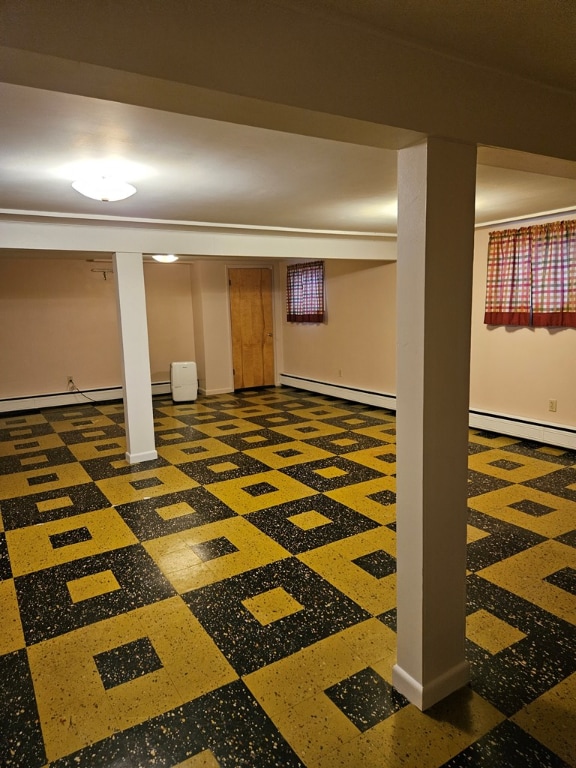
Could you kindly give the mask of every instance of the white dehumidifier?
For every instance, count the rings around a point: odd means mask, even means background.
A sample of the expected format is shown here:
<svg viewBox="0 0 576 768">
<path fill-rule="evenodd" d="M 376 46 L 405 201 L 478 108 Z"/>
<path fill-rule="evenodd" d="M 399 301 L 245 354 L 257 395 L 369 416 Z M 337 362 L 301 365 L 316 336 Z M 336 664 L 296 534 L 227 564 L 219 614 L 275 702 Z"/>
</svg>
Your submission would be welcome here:
<svg viewBox="0 0 576 768">
<path fill-rule="evenodd" d="M 196 400 L 198 387 L 197 370 L 196 362 L 190 361 L 185 362 L 171 362 L 171 381 L 172 399 L 176 402 L 187 402 Z"/>
</svg>

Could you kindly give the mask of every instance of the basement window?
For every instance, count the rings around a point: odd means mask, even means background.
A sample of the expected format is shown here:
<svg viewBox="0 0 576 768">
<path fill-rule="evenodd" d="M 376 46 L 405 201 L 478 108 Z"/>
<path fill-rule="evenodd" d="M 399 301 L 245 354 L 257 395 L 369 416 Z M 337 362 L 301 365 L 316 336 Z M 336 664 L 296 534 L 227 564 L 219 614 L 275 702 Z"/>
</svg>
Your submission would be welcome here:
<svg viewBox="0 0 576 768">
<path fill-rule="evenodd" d="M 324 302 L 324 261 L 315 261 L 287 266 L 287 321 L 297 323 L 322 323 L 325 317 Z"/>
<path fill-rule="evenodd" d="M 486 301 L 484 322 L 489 325 L 548 327 L 576 327 L 576 219 L 513 229 L 491 232 L 489 241 Z"/>
</svg>

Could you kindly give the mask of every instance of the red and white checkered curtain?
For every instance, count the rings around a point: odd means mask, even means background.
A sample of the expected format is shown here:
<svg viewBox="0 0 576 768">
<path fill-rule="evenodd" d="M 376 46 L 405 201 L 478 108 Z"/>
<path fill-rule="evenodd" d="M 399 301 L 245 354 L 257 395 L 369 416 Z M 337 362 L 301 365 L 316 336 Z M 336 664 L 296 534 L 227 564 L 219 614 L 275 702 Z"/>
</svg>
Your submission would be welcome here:
<svg viewBox="0 0 576 768">
<path fill-rule="evenodd" d="M 320 261 L 287 266 L 287 322 L 298 322 L 319 323 L 324 321 L 324 264 Z"/>
<path fill-rule="evenodd" d="M 534 226 L 490 233 L 488 256 L 488 267 L 486 301 L 484 323 L 491 325 L 519 325 L 576 327 L 576 220 Z"/>
</svg>

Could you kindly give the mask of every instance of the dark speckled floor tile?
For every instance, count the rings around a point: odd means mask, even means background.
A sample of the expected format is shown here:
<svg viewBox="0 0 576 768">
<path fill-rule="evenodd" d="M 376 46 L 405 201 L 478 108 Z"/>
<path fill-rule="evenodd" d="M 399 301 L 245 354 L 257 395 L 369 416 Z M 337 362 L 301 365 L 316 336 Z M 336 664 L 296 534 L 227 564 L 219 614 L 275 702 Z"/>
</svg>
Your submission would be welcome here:
<svg viewBox="0 0 576 768">
<path fill-rule="evenodd" d="M 393 687 L 372 669 L 367 668 L 327 689 L 325 693 L 354 724 L 362 732 L 368 730 L 386 719 L 409 703 L 407 699 L 396 691 Z"/>
<path fill-rule="evenodd" d="M 14 424 L 6 428 L 0 429 L 0 441 L 26 441 L 35 437 L 53 433 L 53 429 L 51 425 L 47 423 L 39 423 L 37 424 Z"/>
<path fill-rule="evenodd" d="M 299 554 L 320 546 L 378 527 L 377 523 L 322 494 L 318 494 L 310 497 L 269 508 L 247 515 L 246 519 L 293 554 Z"/>
<path fill-rule="evenodd" d="M 125 431 L 123 427 L 117 424 L 104 425 L 100 426 L 92 424 L 83 428 L 60 432 L 59 435 L 63 442 L 69 445 L 85 442 L 90 442 L 98 439 L 100 440 L 108 438 L 125 437 Z"/>
<path fill-rule="evenodd" d="M 270 429 L 262 429 L 245 433 L 227 435 L 220 435 L 218 440 L 240 451 L 244 451 L 255 448 L 261 448 L 286 442 L 287 438 L 283 435 Z"/>
<path fill-rule="evenodd" d="M 368 613 L 325 581 L 316 573 L 297 560 L 286 559 L 185 594 L 184 599 L 238 673 L 244 675 L 293 653 L 338 631 L 369 617 Z M 249 599 L 279 588 L 296 602 L 295 612 L 263 625 L 244 604 Z"/>
<path fill-rule="evenodd" d="M 476 572 L 504 559 L 536 545 L 547 539 L 543 536 L 495 518 L 475 510 L 469 509 L 468 523 L 476 528 L 490 534 L 468 544 L 467 553 L 467 566 L 470 571 Z"/>
<path fill-rule="evenodd" d="M 33 687 L 25 650 L 0 656 L 0 752 L 0 764 L 5 768 L 38 768 L 45 765 L 46 758 Z"/>
<path fill-rule="evenodd" d="M 505 487 L 511 484 L 510 482 L 472 470 L 468 470 L 468 497 L 479 495 Z"/>
<path fill-rule="evenodd" d="M 468 577 L 468 615 L 482 609 L 526 636 L 495 654 L 488 654 L 480 648 L 476 653 L 471 647 L 469 657 L 472 663 L 472 688 L 506 715 L 510 716 L 576 671 L 576 633 L 573 625 L 554 616 L 535 605 L 497 586 L 477 575 Z"/>
<path fill-rule="evenodd" d="M 162 667 L 162 663 L 155 650 L 149 638 L 143 637 L 138 639 L 98 654 L 93 657 L 104 688 L 106 690 L 125 684 L 137 678 L 155 671 Z"/>
<path fill-rule="evenodd" d="M 208 485 L 212 483 L 236 478 L 267 471 L 269 467 L 253 458 L 237 452 L 230 454 L 179 464 L 178 469 L 202 485 Z"/>
<path fill-rule="evenodd" d="M 441 768 L 569 768 L 571 767 L 515 724 L 509 721 L 505 721 L 444 764 Z"/>
<path fill-rule="evenodd" d="M 76 458 L 68 448 L 64 446 L 53 448 L 29 451 L 11 456 L 0 457 L 0 475 L 15 473 L 75 462 Z"/>
<path fill-rule="evenodd" d="M 576 502 L 576 468 L 572 467 L 568 467 L 548 474 L 525 483 L 526 486 L 559 496 Z"/>
<path fill-rule="evenodd" d="M 21 613 L 24 632 L 27 644 L 33 644 L 60 635 L 91 623 L 120 614 L 174 595 L 174 590 L 159 571 L 150 557 L 139 544 L 52 567 L 16 578 L 15 582 Z"/>
<path fill-rule="evenodd" d="M 0 581 L 6 580 L 12 578 L 12 571 L 6 543 L 6 537 L 5 533 L 0 533 Z"/>
<path fill-rule="evenodd" d="M 135 471 L 135 466 L 127 463 L 125 457 L 125 453 L 120 453 L 115 455 L 81 461 L 82 465 L 93 481 L 100 480 L 125 474 L 129 474 Z M 146 470 L 169 465 L 169 462 L 160 457 L 154 460 L 146 462 L 145 466 Z"/>
<path fill-rule="evenodd" d="M 330 491 L 350 485 L 378 478 L 384 477 L 383 473 L 350 461 L 342 457 L 334 457 L 316 461 L 303 463 L 281 469 L 280 471 L 318 491 L 323 492 Z"/>
<path fill-rule="evenodd" d="M 421 715 L 390 687 L 380 648 L 392 642 L 398 616 L 392 597 L 368 612 L 352 599 L 362 578 L 373 590 L 387 585 L 396 567 L 392 549 L 383 550 L 383 537 L 393 545 L 395 490 L 393 473 L 395 417 L 391 411 L 289 387 L 247 390 L 175 404 L 168 394 L 153 397 L 155 436 L 162 458 L 145 466 L 153 472 L 135 474 L 125 460 L 124 410 L 121 402 L 78 405 L 0 418 L 0 480 L 5 496 L 24 495 L 0 500 L 0 765 L 10 768 L 46 768 L 43 738 L 54 759 L 90 742 L 80 731 L 90 728 L 94 743 L 49 765 L 53 768 L 286 768 L 379 767 L 438 768 L 448 754 L 455 755 L 443 768 L 560 768 L 570 751 L 569 736 L 576 671 L 576 637 L 569 607 L 576 590 L 575 565 L 569 548 L 576 548 L 576 526 L 569 525 L 576 494 L 576 452 L 472 429 L 468 451 L 471 465 L 469 492 L 478 511 L 469 511 L 468 590 L 466 655 L 471 664 L 471 688 L 464 689 L 481 709 L 512 718 L 495 727 L 497 715 L 470 747 L 465 714 L 456 724 L 442 703 Z M 403 756 L 381 751 L 379 735 L 413 721 Z M 532 481 L 519 482 L 526 459 L 543 461 L 556 470 Z M 533 577 L 534 595 L 523 584 L 517 563 L 541 564 L 543 572 Z M 419 721 L 426 731 L 428 761 L 413 757 L 411 743 L 420 739 Z M 127 486 L 114 508 L 95 483 Z M 446 750 L 445 722 L 458 728 L 461 746 Z M 15 568 L 22 547 L 38 565 L 31 573 Z M 103 696 L 95 712 L 87 711 L 88 691 Z M 496 449 L 494 465 L 482 468 L 480 453 Z M 548 733 L 546 721 L 550 706 L 558 707 Z M 360 753 L 347 752 L 351 739 L 361 744 Z M 328 581 L 320 574 L 337 573 L 343 580 Z M 237 674 L 249 674 L 250 693 Z M 160 569 L 180 586 L 177 594 Z M 289 699 L 301 685 L 302 700 Z M 57 719 L 63 706 L 71 721 Z M 309 687 L 318 670 L 316 695 Z M 71 517 L 90 512 L 78 525 Z M 275 707 L 287 696 L 281 713 Z"/>
<path fill-rule="evenodd" d="M 104 508 L 109 507 L 110 502 L 93 482 L 74 486 L 66 486 L 65 488 L 42 492 L 22 497 L 0 501 L 0 507 L 5 529 L 9 530 L 42 523 Z"/>
<path fill-rule="evenodd" d="M 218 689 L 167 713 L 53 763 L 52 768 L 86 768 L 90 766 L 113 766 L 117 768 L 175 768 L 193 756 L 210 755 L 214 763 L 198 763 L 202 765 L 218 764 L 221 768 L 305 768 L 302 763 L 242 682 L 238 681 Z"/>
<path fill-rule="evenodd" d="M 116 509 L 141 542 L 146 541 L 236 516 L 236 513 L 205 489 L 199 487 L 188 490 L 125 504 L 119 505 Z"/>
<path fill-rule="evenodd" d="M 380 549 L 354 559 L 352 562 L 364 570 L 364 571 L 378 579 L 384 578 L 396 572 L 396 559 L 388 553 Z"/>
<path fill-rule="evenodd" d="M 383 445 L 381 441 L 371 437 L 350 431 L 347 431 L 323 437 L 309 440 L 309 444 L 330 452 L 334 455 L 339 455 Z"/>
<path fill-rule="evenodd" d="M 575 596 L 576 596 L 576 570 L 570 567 L 566 567 L 551 574 L 544 578 L 545 581 Z"/>
<path fill-rule="evenodd" d="M 551 451 L 541 444 L 533 441 L 523 440 L 511 445 L 504 446 L 501 450 L 515 454 L 519 454 L 533 458 L 566 466 L 571 466 L 576 464 L 576 451 L 567 449 L 561 449 L 555 448 Z"/>
</svg>

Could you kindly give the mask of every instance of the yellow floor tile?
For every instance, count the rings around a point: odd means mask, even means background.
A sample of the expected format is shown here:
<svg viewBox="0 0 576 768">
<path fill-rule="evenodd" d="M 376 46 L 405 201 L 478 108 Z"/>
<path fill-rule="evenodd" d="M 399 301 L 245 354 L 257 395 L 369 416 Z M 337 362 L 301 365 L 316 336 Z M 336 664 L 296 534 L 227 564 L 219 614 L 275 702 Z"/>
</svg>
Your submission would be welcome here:
<svg viewBox="0 0 576 768">
<path fill-rule="evenodd" d="M 0 640 L 0 656 L 24 648 L 25 644 L 15 588 L 13 579 L 7 579 L 0 582 L 0 615 L 1 619 Z"/>
<path fill-rule="evenodd" d="M 262 429 L 259 425 L 244 419 L 226 419 L 225 421 L 217 422 L 213 422 L 205 424 L 195 424 L 193 428 L 211 437 L 217 438 L 221 436 L 226 436 L 245 433 Z"/>
<path fill-rule="evenodd" d="M 310 445 L 302 441 L 292 440 L 284 443 L 258 448 L 251 448 L 244 451 L 245 454 L 260 461 L 274 469 L 278 469 L 306 462 L 309 462 L 331 457 L 331 453 L 315 446 Z M 284 457 L 278 454 L 286 451 L 295 451 L 297 455 L 292 455 Z"/>
<path fill-rule="evenodd" d="M 174 465 L 213 458 L 228 455 L 236 452 L 237 450 L 214 438 L 206 438 L 206 439 L 189 442 L 183 442 L 176 445 L 167 445 L 158 447 L 158 454 L 169 462 Z M 189 448 L 196 449 L 204 449 L 193 453 L 186 452 Z"/>
<path fill-rule="evenodd" d="M 558 755 L 569 765 L 576 765 L 576 672 L 551 689 L 513 716 L 512 720 Z"/>
<path fill-rule="evenodd" d="M 97 481 L 96 484 L 113 505 L 117 505 L 185 490 L 198 487 L 198 483 L 173 466 L 169 466 L 146 470 L 136 470 L 126 475 L 120 475 L 115 477 Z M 160 480 L 161 484 L 139 489 L 133 487 L 131 483 L 154 478 Z"/>
<path fill-rule="evenodd" d="M 46 424 L 46 418 L 41 414 L 30 414 L 20 415 L 9 415 L 0 418 L 0 429 L 14 431 L 25 429 L 28 426 L 42 424 Z"/>
<path fill-rule="evenodd" d="M 514 483 L 522 483 L 542 476 L 558 470 L 558 465 L 544 459 L 536 459 L 520 454 L 512 453 L 496 449 L 470 455 L 468 463 L 470 469 L 476 471 Z M 514 469 L 510 469 L 494 466 L 493 462 L 504 461 L 522 465 Z"/>
<path fill-rule="evenodd" d="M 92 432 L 107 426 L 112 426 L 116 423 L 103 414 L 89 416 L 79 416 L 66 420 L 56 421 L 52 423 L 53 429 L 58 433 L 70 431 L 88 432 Z"/>
<path fill-rule="evenodd" d="M 347 506 L 377 522 L 386 525 L 395 520 L 396 512 L 396 504 L 383 505 L 370 497 L 375 494 L 383 492 L 395 493 L 397 480 L 393 477 L 384 477 L 331 491 L 327 491 L 325 495 Z"/>
<path fill-rule="evenodd" d="M 342 416 L 348 416 L 350 412 L 347 410 L 330 405 L 327 403 L 320 403 L 312 408 L 296 409 L 292 411 L 294 415 L 304 420 L 309 420 L 313 421 L 338 418 Z"/>
<path fill-rule="evenodd" d="M 79 464 L 71 463 L 25 471 L 15 474 L 0 476 L 0 499 L 5 499 L 41 493 L 80 484 L 91 482 L 91 478 Z M 28 482 L 29 478 L 45 477 L 49 478 L 54 475 L 57 479 L 52 479 L 47 482 L 32 485 Z"/>
<path fill-rule="evenodd" d="M 478 435 L 478 432 L 483 430 L 471 429 L 469 431 L 469 440 L 474 443 L 489 446 L 493 448 L 501 448 L 510 445 L 519 443 L 521 439 L 513 437 L 495 434 L 494 437 L 482 437 Z"/>
<path fill-rule="evenodd" d="M 576 502 L 522 485 L 513 485 L 495 491 L 470 498 L 468 503 L 471 508 L 487 514 L 505 522 L 522 527 L 549 538 L 555 538 L 574 529 L 576 517 Z M 509 506 L 525 500 L 532 501 L 554 510 L 542 516 L 534 516 Z"/>
<path fill-rule="evenodd" d="M 174 766 L 174 768 L 220 768 L 220 765 L 211 750 L 204 750 L 204 751 Z"/>
<path fill-rule="evenodd" d="M 490 535 L 489 533 L 469 524 L 467 526 L 467 543 L 471 543 L 486 537 Z"/>
<path fill-rule="evenodd" d="M 114 508 L 106 509 L 51 521 L 41 524 L 8 531 L 6 537 L 13 573 L 18 576 L 110 550 L 138 543 L 137 539 Z M 51 535 L 86 527 L 92 536 L 89 540 L 54 548 L 50 540 Z"/>
<path fill-rule="evenodd" d="M 61 447 L 65 444 L 57 434 L 48 434 L 39 436 L 32 437 L 27 440 L 0 441 L 0 457 L 19 455 L 25 456 L 26 454 L 31 452 L 35 453 L 41 450 L 47 450 L 53 448 Z"/>
<path fill-rule="evenodd" d="M 252 398 L 251 400 L 251 404 L 248 406 L 225 408 L 223 412 L 229 415 L 231 415 L 238 419 L 248 419 L 265 415 L 273 414 L 277 413 L 281 415 L 281 411 L 265 404 L 257 403 L 252 404 Z"/>
<path fill-rule="evenodd" d="M 287 518 L 287 520 L 301 529 L 307 531 L 328 524 L 333 523 L 331 519 L 316 511 L 312 510 L 311 511 L 303 512 Z"/>
<path fill-rule="evenodd" d="M 396 606 L 396 573 L 380 579 L 369 574 L 351 561 L 361 556 L 380 549 L 395 557 L 395 533 L 388 528 L 384 527 L 371 530 L 324 546 L 299 555 L 298 558 L 334 586 L 368 611 L 375 615 L 385 612 Z"/>
<path fill-rule="evenodd" d="M 395 635 L 391 630 L 375 619 L 371 619 L 320 641 L 296 653 L 245 676 L 244 681 L 267 713 L 276 723 L 283 722 L 282 715 L 312 697 L 320 695 L 327 698 L 323 692 L 331 686 L 371 665 L 373 661 L 381 660 L 384 647 L 395 656 Z M 365 641 L 366 633 L 372 633 L 372 647 Z M 377 658 L 370 657 L 370 650 L 374 650 L 379 645 Z"/>
<path fill-rule="evenodd" d="M 538 545 L 481 570 L 476 574 L 535 604 L 570 623 L 576 624 L 576 596 L 542 579 L 566 567 L 576 569 L 576 549 L 555 541 L 545 541 Z"/>
<path fill-rule="evenodd" d="M 323 437 L 344 432 L 342 428 L 334 426 L 316 420 L 285 425 L 271 426 L 270 429 L 295 440 L 302 441 Z M 310 429 L 312 431 L 301 431 Z"/>
<path fill-rule="evenodd" d="M 78 461 L 84 461 L 92 459 L 104 458 L 111 455 L 122 454 L 124 455 L 126 451 L 126 441 L 124 437 L 114 437 L 110 438 L 104 438 L 88 442 L 82 442 L 70 445 L 69 448 Z M 102 446 L 112 446 L 102 451 Z"/>
<path fill-rule="evenodd" d="M 316 494 L 311 488 L 280 472 L 273 470 L 220 482 L 210 483 L 209 491 L 236 512 L 241 515 L 310 496 Z M 268 483 L 277 490 L 254 496 L 244 489 L 261 483 Z"/>
<path fill-rule="evenodd" d="M 101 572 L 95 573 L 82 577 L 68 581 L 66 585 L 70 594 L 72 603 L 77 603 L 111 592 L 115 591 L 121 588 L 116 578 L 111 570 L 106 570 Z"/>
<path fill-rule="evenodd" d="M 149 541 L 143 545 L 174 587 L 181 593 L 216 582 L 289 556 L 286 550 L 241 517 L 234 517 Z M 224 537 L 236 547 L 238 551 L 204 562 L 194 553 L 192 546 Z"/>
<path fill-rule="evenodd" d="M 481 647 L 494 655 L 526 637 L 526 635 L 514 627 L 485 610 L 481 609 L 468 616 L 466 622 L 466 633 L 468 638 Z"/>
<path fill-rule="evenodd" d="M 389 432 L 389 430 L 393 429 L 395 425 L 393 423 L 385 422 L 380 425 L 374 425 L 353 430 L 357 433 L 378 439 L 388 443 L 396 444 L 396 435 Z"/>
<path fill-rule="evenodd" d="M 237 676 L 205 631 L 180 598 L 176 597 L 74 631 L 65 635 L 30 646 L 28 653 L 48 760 L 55 760 L 102 738 L 165 712 L 234 680 Z M 103 687 L 93 656 L 143 637 L 149 638 L 163 665 L 161 669 L 107 690 Z"/>
<path fill-rule="evenodd" d="M 255 596 L 241 601 L 244 606 L 261 625 L 265 626 L 285 617 L 293 614 L 305 608 L 296 600 L 282 587 L 278 587 L 269 591 L 263 592 Z"/>
<path fill-rule="evenodd" d="M 383 445 L 361 450 L 346 453 L 345 458 L 381 472 L 390 475 L 396 474 L 395 447 L 394 443 L 389 445 Z M 392 457 L 392 461 L 382 459 L 381 456 Z"/>
<path fill-rule="evenodd" d="M 328 752 L 309 764 L 309 768 L 350 768 L 357 766 L 364 768 L 383 768 L 382 755 L 386 756 L 386 766 L 437 768 L 488 732 L 503 720 L 504 716 L 478 695 L 465 688 L 424 714 L 412 705 L 407 706 L 374 727 L 350 740 L 341 747 Z"/>
</svg>

